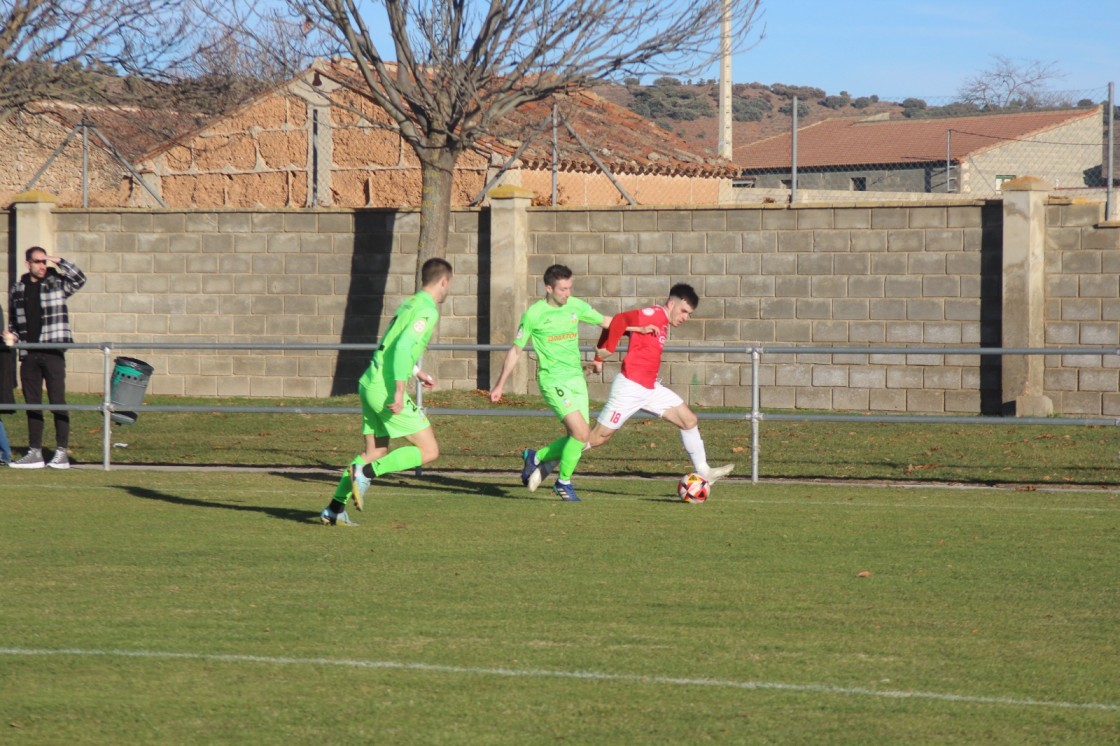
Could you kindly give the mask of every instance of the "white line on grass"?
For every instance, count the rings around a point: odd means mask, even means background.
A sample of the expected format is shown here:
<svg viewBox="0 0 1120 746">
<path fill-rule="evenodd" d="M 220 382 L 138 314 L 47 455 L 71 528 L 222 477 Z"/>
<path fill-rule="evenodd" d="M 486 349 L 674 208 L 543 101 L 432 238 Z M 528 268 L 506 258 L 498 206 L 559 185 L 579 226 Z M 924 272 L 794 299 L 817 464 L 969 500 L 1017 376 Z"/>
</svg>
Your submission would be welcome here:
<svg viewBox="0 0 1120 746">
<path fill-rule="evenodd" d="M 474 667 L 389 661 L 374 661 L 347 659 L 276 657 L 230 654 L 181 653 L 137 650 L 55 649 L 0 648 L 0 655 L 19 656 L 94 656 L 173 660 L 197 660 L 232 663 L 253 663 L 277 665 L 329 666 L 523 678 L 554 678 L 662 685 L 711 687 L 750 690 L 767 690 L 898 699 L 919 699 L 959 703 L 1022 707 L 1037 707 L 1097 710 L 1120 713 L 1120 704 L 1052 701 L 1006 697 L 978 696 L 931 692 L 874 689 L 816 684 L 804 684 L 648 675 L 616 674 L 602 672 Z"/>
</svg>

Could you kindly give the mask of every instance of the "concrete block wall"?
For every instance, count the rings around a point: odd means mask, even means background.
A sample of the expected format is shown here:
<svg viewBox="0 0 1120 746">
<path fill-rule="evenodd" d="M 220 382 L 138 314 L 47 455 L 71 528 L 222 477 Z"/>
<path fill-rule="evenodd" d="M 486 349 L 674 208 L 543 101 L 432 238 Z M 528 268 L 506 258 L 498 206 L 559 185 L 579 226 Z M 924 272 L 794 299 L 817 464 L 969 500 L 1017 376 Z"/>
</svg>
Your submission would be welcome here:
<svg viewBox="0 0 1120 746">
<path fill-rule="evenodd" d="M 1007 312 L 1002 305 L 1003 206 L 997 201 L 940 201 L 886 205 L 859 203 L 723 208 L 526 208 L 525 275 L 515 280 L 529 301 L 542 296 L 541 273 L 552 262 L 566 263 L 576 272 L 576 292 L 606 313 L 662 301 L 673 281 L 691 281 L 703 299 L 694 320 L 672 332 L 672 343 L 730 346 L 742 353 L 671 353 L 664 372 L 667 382 L 698 406 L 749 406 L 750 345 L 962 345 L 999 346 Z M 54 209 L 55 252 L 74 260 L 89 274 L 89 285 L 71 300 L 76 339 L 85 342 L 274 342 L 375 343 L 398 304 L 413 290 L 418 220 L 416 212 L 387 210 L 234 210 Z M 1051 199 L 1046 209 L 1046 345 L 1101 345 L 1101 354 L 1046 358 L 1045 391 L 1058 413 L 1117 416 L 1120 406 L 1120 230 L 1103 222 L 1103 206 Z M 763 407 L 967 414 L 1001 411 L 1001 363 L 995 357 L 968 355 L 872 355 L 856 351 L 846 354 L 766 354 L 760 372 Z M 352 393 L 370 352 L 148 351 L 140 349 L 117 352 L 146 360 L 156 367 L 150 390 L 175 395 L 275 398 Z M 457 270 L 453 293 L 445 304 L 437 341 L 471 343 L 499 338 L 491 324 L 493 279 L 511 268 L 491 265 L 491 221 L 487 210 L 455 210 L 448 257 Z M 431 352 L 427 365 L 447 388 L 488 388 L 495 375 L 490 356 L 467 352 Z M 83 350 L 70 354 L 70 390 L 101 391 L 103 355 Z M 22 244 L 12 235 L 6 272 L 23 273 Z M 604 399 L 617 362 L 591 387 L 593 396 Z M 596 330 L 585 329 L 584 343 L 594 343 Z"/>
<path fill-rule="evenodd" d="M 400 302 L 413 292 L 418 221 L 417 213 L 390 211 L 227 211 L 59 210 L 56 214 L 56 252 L 80 265 L 89 278 L 86 287 L 70 300 L 76 342 L 375 343 Z M 182 396 L 317 397 L 352 392 L 369 359 L 370 351 L 154 351 L 139 349 L 114 353 L 144 360 L 156 368 L 148 391 Z M 456 269 L 452 295 L 444 305 L 439 341 L 468 343 L 477 337 L 478 211 L 462 211 L 455 216 L 448 258 Z M 103 355 L 96 351 L 73 351 L 68 358 L 70 390 L 101 392 Z M 475 356 L 468 353 L 443 353 L 429 367 L 446 386 L 474 387 Z"/>
<path fill-rule="evenodd" d="M 693 320 L 672 331 L 671 343 L 742 345 L 744 354 L 680 353 L 666 357 L 665 380 L 695 405 L 749 407 L 751 369 L 746 348 L 751 345 L 977 345 L 997 329 L 989 317 L 998 311 L 998 282 L 985 281 L 998 263 L 999 213 L 976 201 L 946 204 L 882 207 L 846 206 L 782 208 L 532 211 L 533 248 L 529 263 L 531 293 L 539 296 L 543 269 L 554 262 L 569 264 L 577 275 L 576 292 L 605 313 L 663 301 L 673 282 L 691 282 L 702 298 Z M 983 368 L 977 355 L 856 355 L 765 355 L 759 373 L 764 407 L 947 413 L 975 413 L 989 396 L 983 388 L 1000 385 Z M 592 396 L 604 396 L 617 366 L 609 366 L 603 381 L 592 384 Z"/>
<path fill-rule="evenodd" d="M 1059 203 L 1047 206 L 1045 338 L 1047 346 L 1101 346 L 1107 349 L 1102 354 L 1046 357 L 1043 383 L 1046 393 L 1053 400 L 1056 411 L 1071 415 L 1120 415 L 1120 256 L 1120 226 L 1104 226 L 1104 206 L 1100 204 Z"/>
</svg>

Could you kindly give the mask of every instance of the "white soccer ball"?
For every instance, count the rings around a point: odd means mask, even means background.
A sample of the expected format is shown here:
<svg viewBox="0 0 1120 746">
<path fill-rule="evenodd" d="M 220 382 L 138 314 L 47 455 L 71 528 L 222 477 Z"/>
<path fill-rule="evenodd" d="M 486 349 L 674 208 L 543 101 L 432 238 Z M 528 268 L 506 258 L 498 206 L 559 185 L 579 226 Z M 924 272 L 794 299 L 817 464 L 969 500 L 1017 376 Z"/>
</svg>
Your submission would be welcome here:
<svg viewBox="0 0 1120 746">
<path fill-rule="evenodd" d="M 698 474 L 694 473 L 690 473 L 683 476 L 678 485 L 678 495 L 683 501 L 691 503 L 700 503 L 704 502 L 708 499 L 710 492 L 710 485 L 708 481 Z"/>
</svg>

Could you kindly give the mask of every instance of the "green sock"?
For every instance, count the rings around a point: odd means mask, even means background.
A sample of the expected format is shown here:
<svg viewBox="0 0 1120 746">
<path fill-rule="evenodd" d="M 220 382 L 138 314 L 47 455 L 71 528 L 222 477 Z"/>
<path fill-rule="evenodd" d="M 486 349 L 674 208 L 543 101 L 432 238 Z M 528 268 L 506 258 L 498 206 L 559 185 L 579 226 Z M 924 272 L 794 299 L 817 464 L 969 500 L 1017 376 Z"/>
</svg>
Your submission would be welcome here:
<svg viewBox="0 0 1120 746">
<path fill-rule="evenodd" d="M 573 438 L 568 438 L 568 441 L 563 448 L 560 463 L 558 478 L 564 481 L 570 481 L 572 475 L 581 458 L 584 448 L 584 443 Z"/>
<path fill-rule="evenodd" d="M 345 505 L 350 498 L 352 485 L 349 473 L 349 466 L 344 471 L 333 496 L 333 499 Z M 360 455 L 354 458 L 351 463 L 363 467 L 365 464 Z"/>
<path fill-rule="evenodd" d="M 547 461 L 559 461 L 562 457 L 564 449 L 570 438 L 566 435 L 561 437 L 537 451 L 537 458 L 539 463 L 543 463 Z"/>
<path fill-rule="evenodd" d="M 410 445 L 397 448 L 372 464 L 374 475 L 379 476 L 387 473 L 404 471 L 418 467 L 422 465 L 422 458 L 420 448 Z"/>
</svg>

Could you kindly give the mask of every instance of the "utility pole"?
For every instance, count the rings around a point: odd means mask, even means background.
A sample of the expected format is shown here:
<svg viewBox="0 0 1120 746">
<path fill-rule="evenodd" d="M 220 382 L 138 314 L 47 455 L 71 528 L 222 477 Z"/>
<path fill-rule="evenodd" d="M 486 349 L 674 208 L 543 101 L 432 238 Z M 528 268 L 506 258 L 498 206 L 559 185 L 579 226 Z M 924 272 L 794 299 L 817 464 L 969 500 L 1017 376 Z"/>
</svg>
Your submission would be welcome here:
<svg viewBox="0 0 1120 746">
<path fill-rule="evenodd" d="M 721 49 L 719 100 L 719 135 L 718 152 L 721 157 L 730 160 L 733 154 L 732 135 L 732 74 L 731 51 L 731 0 L 723 0 L 723 6 L 720 41 Z"/>
</svg>

